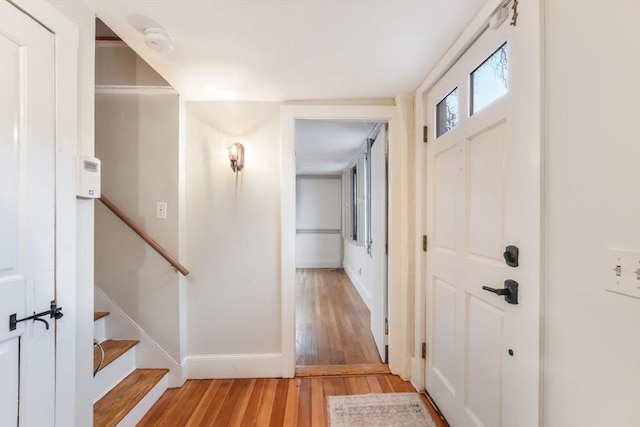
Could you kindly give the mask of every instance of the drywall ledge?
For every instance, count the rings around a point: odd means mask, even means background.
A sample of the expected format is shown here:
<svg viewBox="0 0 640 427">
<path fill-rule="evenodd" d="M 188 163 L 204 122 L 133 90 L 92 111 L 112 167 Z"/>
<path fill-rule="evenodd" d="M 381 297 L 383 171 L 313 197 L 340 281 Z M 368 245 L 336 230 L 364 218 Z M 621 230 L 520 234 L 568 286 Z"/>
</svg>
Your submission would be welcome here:
<svg viewBox="0 0 640 427">
<path fill-rule="evenodd" d="M 256 354 L 220 354 L 198 355 L 187 356 L 186 361 L 187 377 L 190 379 L 206 379 L 215 378 L 219 379 L 234 378 L 267 378 L 282 377 L 282 355 L 279 353 L 258 353 Z"/>
</svg>

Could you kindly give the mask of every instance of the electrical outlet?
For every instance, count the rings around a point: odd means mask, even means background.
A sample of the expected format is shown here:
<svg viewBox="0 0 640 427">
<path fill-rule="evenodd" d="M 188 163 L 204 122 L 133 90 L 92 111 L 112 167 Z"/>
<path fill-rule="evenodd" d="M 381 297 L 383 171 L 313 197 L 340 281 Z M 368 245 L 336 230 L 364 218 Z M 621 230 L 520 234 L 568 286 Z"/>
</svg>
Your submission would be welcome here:
<svg viewBox="0 0 640 427">
<path fill-rule="evenodd" d="M 156 219 L 167 219 L 167 203 L 165 202 L 157 202 L 156 205 Z"/>
</svg>

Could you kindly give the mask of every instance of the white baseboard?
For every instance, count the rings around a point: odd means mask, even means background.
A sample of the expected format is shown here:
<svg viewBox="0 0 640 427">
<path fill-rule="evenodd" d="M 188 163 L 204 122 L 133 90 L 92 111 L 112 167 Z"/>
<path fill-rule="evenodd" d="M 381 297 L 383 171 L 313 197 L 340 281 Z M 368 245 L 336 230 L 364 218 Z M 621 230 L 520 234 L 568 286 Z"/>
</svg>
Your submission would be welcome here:
<svg viewBox="0 0 640 427">
<path fill-rule="evenodd" d="M 340 259 L 334 260 L 296 260 L 296 268 L 340 268 Z"/>
<path fill-rule="evenodd" d="M 143 368 L 159 368 L 169 369 L 168 382 L 168 387 L 180 387 L 184 384 L 185 378 L 183 371 L 183 366 L 176 361 L 112 300 L 103 292 L 99 288 L 95 287 L 95 310 L 100 311 L 107 311 L 111 313 L 106 317 L 106 332 L 107 338 L 114 339 L 127 339 L 140 341 L 136 348 L 136 367 Z"/>
<path fill-rule="evenodd" d="M 218 379 L 235 378 L 271 378 L 282 377 L 282 355 L 279 353 L 260 353 L 258 354 L 220 354 L 198 355 L 188 356 L 186 363 L 187 375 L 189 379 L 210 379 L 214 378 Z"/>
<path fill-rule="evenodd" d="M 368 309 L 371 310 L 371 296 L 366 290 L 364 286 L 360 280 L 358 275 L 347 266 L 344 267 L 344 268 L 347 275 L 353 284 L 363 300 Z"/>
</svg>

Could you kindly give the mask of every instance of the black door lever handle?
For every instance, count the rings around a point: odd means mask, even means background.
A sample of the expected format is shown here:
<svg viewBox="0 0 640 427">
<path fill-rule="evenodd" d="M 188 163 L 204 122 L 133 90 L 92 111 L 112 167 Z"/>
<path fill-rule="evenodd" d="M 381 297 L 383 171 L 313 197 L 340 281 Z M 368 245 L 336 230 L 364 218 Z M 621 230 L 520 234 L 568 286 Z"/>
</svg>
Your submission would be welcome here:
<svg viewBox="0 0 640 427">
<path fill-rule="evenodd" d="M 482 286 L 482 289 L 505 297 L 505 301 L 510 304 L 518 304 L 518 282 L 509 279 L 504 282 L 505 287 L 501 289 L 497 289 L 486 286 Z"/>
<path fill-rule="evenodd" d="M 511 293 L 511 291 L 510 290 L 505 288 L 501 289 L 497 289 L 486 286 L 482 286 L 482 289 L 487 291 L 492 292 L 498 295 L 510 295 Z"/>
</svg>

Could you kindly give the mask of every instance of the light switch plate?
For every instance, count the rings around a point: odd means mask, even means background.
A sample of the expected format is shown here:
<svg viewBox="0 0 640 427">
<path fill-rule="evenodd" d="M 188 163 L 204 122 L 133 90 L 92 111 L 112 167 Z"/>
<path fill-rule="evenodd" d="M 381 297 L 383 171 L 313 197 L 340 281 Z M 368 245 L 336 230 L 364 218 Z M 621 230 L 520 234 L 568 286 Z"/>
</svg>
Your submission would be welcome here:
<svg viewBox="0 0 640 427">
<path fill-rule="evenodd" d="M 166 219 L 167 217 L 167 203 L 165 202 L 157 202 L 156 205 L 156 219 Z"/>
<path fill-rule="evenodd" d="M 640 299 L 640 251 L 636 251 L 611 248 L 607 248 L 606 253 L 608 273 L 606 283 L 606 290 L 620 294 L 638 298 Z"/>
</svg>

